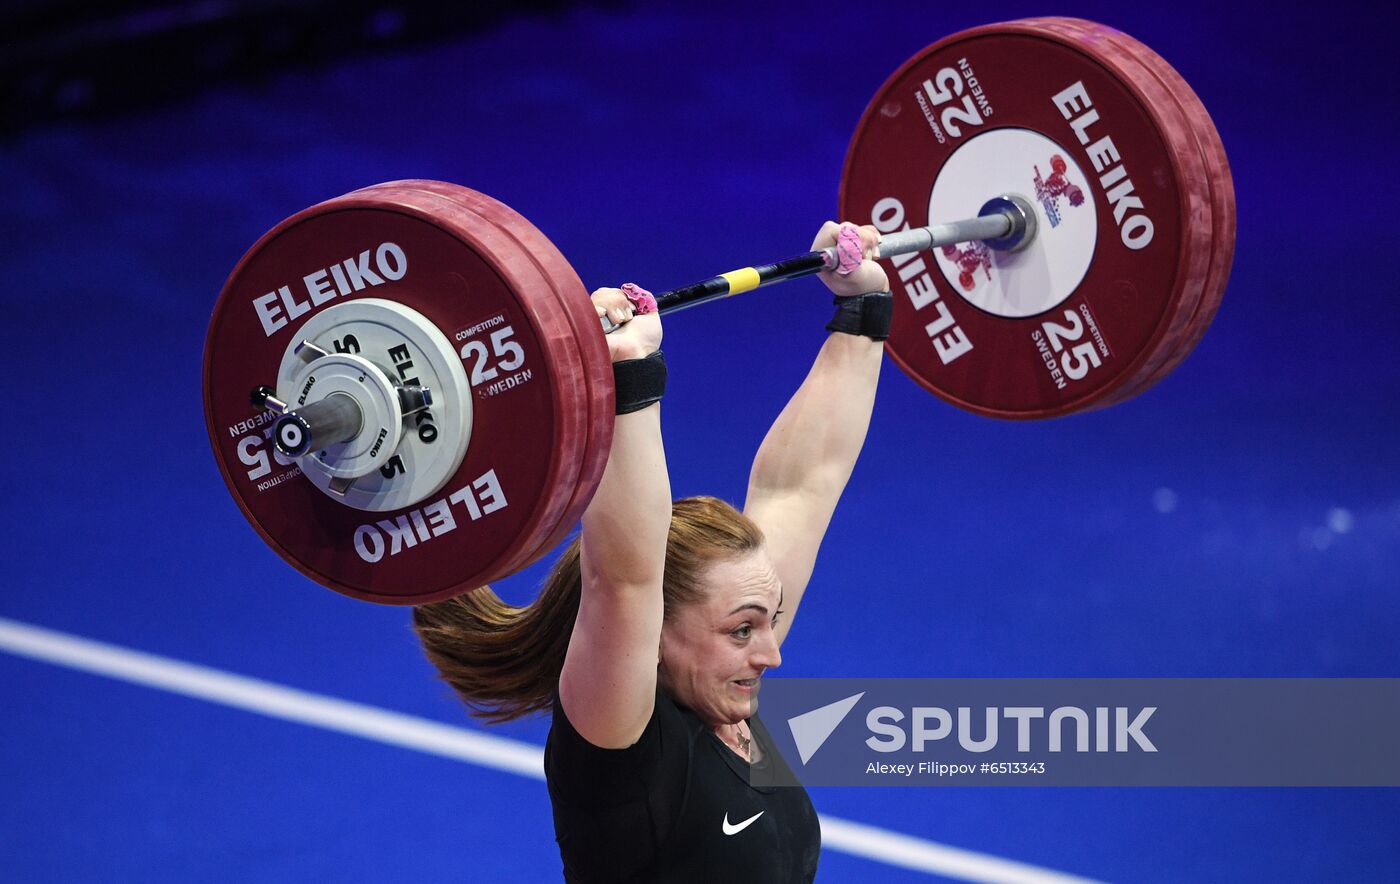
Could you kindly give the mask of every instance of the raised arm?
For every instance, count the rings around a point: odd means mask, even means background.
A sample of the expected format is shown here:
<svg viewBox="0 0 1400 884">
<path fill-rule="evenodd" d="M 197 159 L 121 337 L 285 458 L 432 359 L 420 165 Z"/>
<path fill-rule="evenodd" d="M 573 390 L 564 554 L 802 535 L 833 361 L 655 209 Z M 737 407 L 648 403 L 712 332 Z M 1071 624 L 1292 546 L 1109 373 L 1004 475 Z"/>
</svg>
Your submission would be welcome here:
<svg viewBox="0 0 1400 884">
<path fill-rule="evenodd" d="M 671 510 L 671 495 L 660 430 L 659 404 L 617 416 L 610 455 L 600 485 L 583 517 L 581 550 L 582 596 L 560 679 L 560 700 L 571 724 L 587 741 L 604 748 L 626 748 L 640 737 L 653 711 L 663 610 L 661 585 Z M 662 326 L 656 314 L 633 316 L 633 306 L 619 289 L 601 289 L 592 296 L 598 312 L 626 325 L 607 337 L 613 363 L 642 358 L 658 350 Z"/>
<path fill-rule="evenodd" d="M 832 332 L 824 343 L 808 375 L 766 435 L 753 464 L 744 511 L 760 526 L 783 588 L 783 613 L 777 628 L 779 643 L 785 639 L 809 580 L 820 544 L 862 447 L 872 412 L 883 348 L 883 343 L 861 335 Z M 869 226 L 852 229 L 859 233 L 859 257 L 852 233 L 846 233 L 847 257 L 843 270 L 819 275 L 839 298 L 889 290 L 885 270 L 872 259 L 879 242 L 878 232 Z M 836 244 L 841 227 L 828 221 L 813 242 L 814 250 Z"/>
</svg>

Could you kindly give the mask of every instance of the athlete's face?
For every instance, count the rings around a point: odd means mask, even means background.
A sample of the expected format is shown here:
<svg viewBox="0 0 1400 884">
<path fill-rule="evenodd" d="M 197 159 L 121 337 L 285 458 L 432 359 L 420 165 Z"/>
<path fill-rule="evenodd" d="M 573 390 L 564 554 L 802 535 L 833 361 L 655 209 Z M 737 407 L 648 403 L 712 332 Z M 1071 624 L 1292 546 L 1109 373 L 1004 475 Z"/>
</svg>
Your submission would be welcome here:
<svg viewBox="0 0 1400 884">
<path fill-rule="evenodd" d="M 659 676 L 661 685 L 679 702 L 695 711 L 701 720 L 712 726 L 737 723 L 752 714 L 752 704 L 759 691 L 759 679 L 766 670 L 781 664 L 775 627 L 781 614 L 782 588 L 766 550 L 761 549 L 744 556 L 715 563 L 705 573 L 702 599 L 677 611 L 663 627 Z"/>
</svg>

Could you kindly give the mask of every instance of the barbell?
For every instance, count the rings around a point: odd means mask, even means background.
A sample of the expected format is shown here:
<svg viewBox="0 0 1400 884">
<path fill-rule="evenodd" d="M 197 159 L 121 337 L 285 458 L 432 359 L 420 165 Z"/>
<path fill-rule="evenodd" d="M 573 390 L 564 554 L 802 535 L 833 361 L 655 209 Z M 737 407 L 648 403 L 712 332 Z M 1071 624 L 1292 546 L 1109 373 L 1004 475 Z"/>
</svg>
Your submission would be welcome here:
<svg viewBox="0 0 1400 884">
<path fill-rule="evenodd" d="M 234 268 L 214 307 L 203 357 L 206 426 L 225 482 L 252 525 L 281 556 L 311 578 L 341 593 L 382 603 L 418 604 L 466 592 L 530 565 L 572 530 L 595 491 L 611 444 L 614 393 L 604 334 L 582 282 L 556 247 L 527 219 L 483 193 L 445 182 L 407 179 L 364 188 L 305 209 L 265 233 Z M 862 115 L 847 153 L 839 194 L 839 217 L 876 226 L 896 299 L 889 355 L 917 383 L 949 402 L 982 415 L 1015 419 L 1046 418 L 1104 407 L 1134 397 L 1172 371 L 1199 341 L 1221 301 L 1233 254 L 1235 213 L 1230 170 L 1217 131 L 1200 101 L 1171 66 L 1136 40 L 1093 22 L 1054 17 L 983 26 L 950 36 L 919 52 L 885 82 Z M 834 266 L 830 249 L 729 272 L 657 296 L 664 313 Z"/>
</svg>

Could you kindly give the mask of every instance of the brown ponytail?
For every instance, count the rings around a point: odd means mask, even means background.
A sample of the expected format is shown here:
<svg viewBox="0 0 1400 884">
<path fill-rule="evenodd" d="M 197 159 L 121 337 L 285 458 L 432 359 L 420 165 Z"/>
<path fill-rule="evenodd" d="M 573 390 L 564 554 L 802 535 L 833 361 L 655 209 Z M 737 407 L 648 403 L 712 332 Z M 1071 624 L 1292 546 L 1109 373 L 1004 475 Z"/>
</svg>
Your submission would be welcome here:
<svg viewBox="0 0 1400 884">
<path fill-rule="evenodd" d="M 476 716 L 495 723 L 550 710 L 576 616 L 581 592 L 580 539 L 576 537 L 564 550 L 545 581 L 540 595 L 527 607 L 508 606 L 487 586 L 448 600 L 415 607 L 412 623 L 428 658 Z M 663 588 L 665 617 L 669 620 L 680 606 L 697 601 L 705 570 L 714 562 L 737 557 L 762 546 L 762 534 L 753 522 L 729 504 L 713 497 L 694 497 L 675 501 L 668 536 Z"/>
</svg>

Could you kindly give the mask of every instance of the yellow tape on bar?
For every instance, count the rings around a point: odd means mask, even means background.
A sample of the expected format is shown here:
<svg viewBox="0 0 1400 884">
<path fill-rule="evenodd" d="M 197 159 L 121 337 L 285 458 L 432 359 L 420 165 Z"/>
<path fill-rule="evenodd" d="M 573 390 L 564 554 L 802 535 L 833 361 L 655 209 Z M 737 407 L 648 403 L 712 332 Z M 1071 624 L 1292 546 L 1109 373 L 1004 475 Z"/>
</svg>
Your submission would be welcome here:
<svg viewBox="0 0 1400 884">
<path fill-rule="evenodd" d="M 734 295 L 757 288 L 760 284 L 760 277 L 758 271 L 751 267 L 720 274 L 726 280 L 729 286 L 729 295 Z"/>
</svg>

